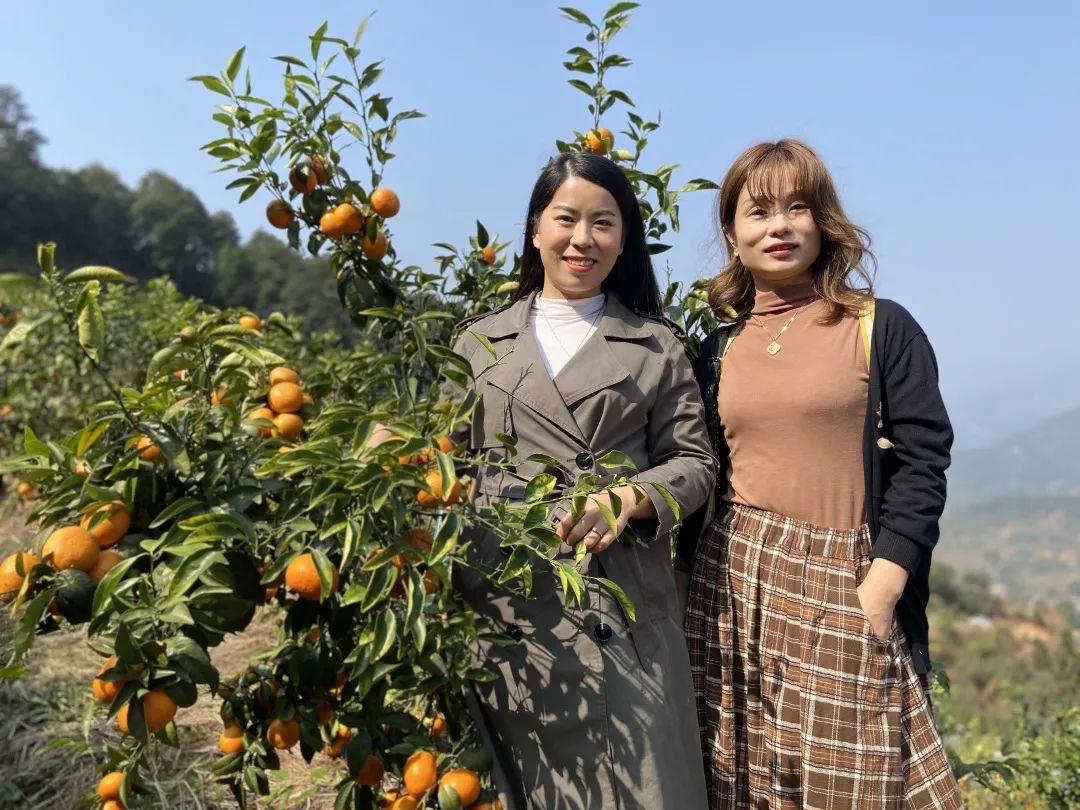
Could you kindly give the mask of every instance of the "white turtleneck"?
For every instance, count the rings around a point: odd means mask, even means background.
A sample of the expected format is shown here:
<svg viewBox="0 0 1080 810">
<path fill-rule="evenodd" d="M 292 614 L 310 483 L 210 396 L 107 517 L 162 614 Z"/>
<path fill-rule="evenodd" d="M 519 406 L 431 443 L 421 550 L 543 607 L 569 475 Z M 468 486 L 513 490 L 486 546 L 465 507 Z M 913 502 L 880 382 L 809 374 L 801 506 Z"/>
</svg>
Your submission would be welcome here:
<svg viewBox="0 0 1080 810">
<path fill-rule="evenodd" d="M 536 297 L 529 316 L 530 328 L 535 338 L 549 374 L 553 380 L 596 330 L 605 304 L 605 294 L 587 298 L 570 300 Z"/>
</svg>

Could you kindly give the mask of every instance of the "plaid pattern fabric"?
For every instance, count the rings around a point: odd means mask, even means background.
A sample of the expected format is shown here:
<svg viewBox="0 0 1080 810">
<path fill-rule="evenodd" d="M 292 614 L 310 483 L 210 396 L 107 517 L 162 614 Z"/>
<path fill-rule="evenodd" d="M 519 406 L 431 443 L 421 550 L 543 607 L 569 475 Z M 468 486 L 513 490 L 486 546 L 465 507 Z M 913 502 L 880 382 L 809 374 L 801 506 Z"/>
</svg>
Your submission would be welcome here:
<svg viewBox="0 0 1080 810">
<path fill-rule="evenodd" d="M 685 621 L 712 810 L 751 808 L 906 808 L 959 808 L 963 806 L 936 727 L 926 684 L 915 670 L 898 621 L 887 640 L 876 639 L 862 611 L 856 589 L 870 565 L 868 530 L 830 530 L 753 508 L 731 505 L 709 527 L 697 552 Z"/>
</svg>

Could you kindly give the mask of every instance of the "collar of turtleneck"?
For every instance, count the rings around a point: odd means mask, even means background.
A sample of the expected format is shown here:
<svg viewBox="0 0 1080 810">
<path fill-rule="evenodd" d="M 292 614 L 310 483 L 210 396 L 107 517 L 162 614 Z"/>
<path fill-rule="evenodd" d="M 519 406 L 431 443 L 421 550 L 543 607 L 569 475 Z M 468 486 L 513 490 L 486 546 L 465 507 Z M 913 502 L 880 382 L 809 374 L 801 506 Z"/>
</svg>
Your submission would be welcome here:
<svg viewBox="0 0 1080 810">
<path fill-rule="evenodd" d="M 754 304 L 751 314 L 757 316 L 763 315 L 767 316 L 790 311 L 805 305 L 817 298 L 810 280 L 769 291 L 756 291 Z"/>
</svg>

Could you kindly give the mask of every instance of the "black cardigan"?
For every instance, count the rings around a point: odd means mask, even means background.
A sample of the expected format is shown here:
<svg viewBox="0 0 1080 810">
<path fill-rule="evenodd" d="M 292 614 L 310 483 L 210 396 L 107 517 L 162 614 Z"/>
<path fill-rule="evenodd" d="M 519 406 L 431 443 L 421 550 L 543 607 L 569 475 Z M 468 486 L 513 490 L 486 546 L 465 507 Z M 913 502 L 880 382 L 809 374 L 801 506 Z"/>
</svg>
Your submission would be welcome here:
<svg viewBox="0 0 1080 810">
<path fill-rule="evenodd" d="M 890 300 L 877 299 L 870 361 L 868 405 L 864 430 L 863 452 L 867 515 L 872 541 L 871 557 L 883 557 L 904 566 L 911 575 L 896 609 L 909 643 L 916 668 L 921 674 L 930 670 L 926 608 L 929 592 L 929 571 L 932 551 L 939 538 L 939 520 L 945 505 L 946 489 L 945 471 L 949 465 L 953 431 L 939 391 L 936 359 L 926 335 L 916 321 L 904 308 Z M 728 455 L 715 403 L 717 396 L 717 358 L 721 356 L 732 329 L 729 324 L 713 332 L 703 341 L 695 369 L 704 402 L 709 433 L 721 470 L 714 499 L 716 503 L 726 494 Z M 679 533 L 678 554 L 686 564 L 691 564 L 699 538 L 712 516 L 713 502 L 688 517 Z"/>
</svg>

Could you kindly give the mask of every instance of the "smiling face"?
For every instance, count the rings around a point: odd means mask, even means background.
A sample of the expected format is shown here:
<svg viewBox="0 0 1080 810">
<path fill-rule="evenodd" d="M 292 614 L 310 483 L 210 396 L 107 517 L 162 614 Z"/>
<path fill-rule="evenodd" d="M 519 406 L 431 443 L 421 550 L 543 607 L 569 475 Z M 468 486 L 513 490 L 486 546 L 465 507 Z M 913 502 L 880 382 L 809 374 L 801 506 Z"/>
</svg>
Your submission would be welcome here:
<svg viewBox="0 0 1080 810">
<path fill-rule="evenodd" d="M 740 191 L 731 228 L 727 236 L 740 261 L 753 276 L 756 290 L 768 290 L 808 281 L 811 276 L 811 269 L 821 250 L 821 232 L 815 220 L 807 199 L 795 191 L 791 183 L 782 185 L 774 198 L 755 197 L 747 183 Z"/>
<path fill-rule="evenodd" d="M 540 295 L 547 298 L 578 299 L 600 294 L 603 283 L 610 274 L 623 248 L 623 221 L 615 198 L 603 187 L 571 174 L 557 189 L 550 202 L 537 217 L 531 243 L 538 250 L 544 270 L 544 282 Z"/>
</svg>

